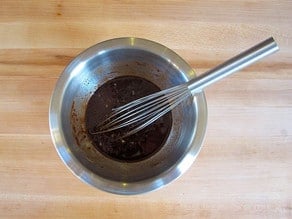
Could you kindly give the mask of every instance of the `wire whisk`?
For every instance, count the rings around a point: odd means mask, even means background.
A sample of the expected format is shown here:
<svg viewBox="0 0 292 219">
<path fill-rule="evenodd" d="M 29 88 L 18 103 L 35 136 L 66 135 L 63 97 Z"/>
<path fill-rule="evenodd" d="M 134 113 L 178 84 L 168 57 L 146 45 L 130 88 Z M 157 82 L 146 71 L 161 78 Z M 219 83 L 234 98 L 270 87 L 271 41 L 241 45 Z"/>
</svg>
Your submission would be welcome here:
<svg viewBox="0 0 292 219">
<path fill-rule="evenodd" d="M 278 46 L 272 37 L 271 37 L 249 49 L 230 59 L 216 67 L 197 77 L 183 84 L 172 87 L 155 93 L 138 99 L 117 108 L 114 108 L 107 119 L 106 119 L 97 126 L 97 132 L 92 134 L 104 133 L 127 127 L 127 132 L 121 137 L 126 137 L 138 132 L 158 119 L 173 109 L 188 97 L 202 91 L 206 87 L 223 78 L 233 73 L 238 71 L 262 58 L 267 56 L 279 50 Z"/>
</svg>

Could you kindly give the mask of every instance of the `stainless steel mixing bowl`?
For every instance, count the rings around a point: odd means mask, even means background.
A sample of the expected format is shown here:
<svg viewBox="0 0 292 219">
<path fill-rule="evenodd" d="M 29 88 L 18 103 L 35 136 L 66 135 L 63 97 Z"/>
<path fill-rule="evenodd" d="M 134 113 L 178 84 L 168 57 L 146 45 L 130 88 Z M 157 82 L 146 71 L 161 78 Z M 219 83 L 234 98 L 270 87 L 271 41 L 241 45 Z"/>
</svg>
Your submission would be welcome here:
<svg viewBox="0 0 292 219">
<path fill-rule="evenodd" d="M 99 43 L 81 53 L 67 66 L 61 75 L 52 94 L 49 117 L 51 135 L 58 154 L 70 170 L 81 180 L 102 190 L 113 193 L 126 195 L 143 193 L 158 189 L 176 179 L 186 171 L 191 165 L 200 151 L 206 128 L 207 120 L 207 108 L 204 93 L 200 93 L 196 97 L 188 99 L 172 111 L 173 123 L 169 137 L 161 149 L 151 157 L 141 161 L 128 163 L 116 161 L 104 156 L 93 146 L 85 129 L 85 113 L 87 102 L 98 87 L 105 82 L 118 76 L 129 75 L 139 76 L 147 79 L 163 89 L 185 82 L 194 77 L 195 73 L 189 65 L 173 51 L 162 45 L 148 40 L 136 38 L 118 38 Z"/>
</svg>

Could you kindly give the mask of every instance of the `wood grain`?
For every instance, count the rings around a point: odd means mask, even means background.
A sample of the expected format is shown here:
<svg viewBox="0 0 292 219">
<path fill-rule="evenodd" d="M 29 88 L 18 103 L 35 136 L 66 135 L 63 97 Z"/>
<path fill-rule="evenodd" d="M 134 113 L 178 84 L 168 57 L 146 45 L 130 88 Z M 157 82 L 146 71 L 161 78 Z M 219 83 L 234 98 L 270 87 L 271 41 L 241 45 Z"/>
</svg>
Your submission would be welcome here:
<svg viewBox="0 0 292 219">
<path fill-rule="evenodd" d="M 107 1 L 10 1 L 2 0 L 0 4 L 0 172 L 0 218 L 7 218 L 234 218 L 292 218 L 292 212 L 292 69 L 291 59 L 292 55 L 292 5 L 291 1 L 263 1 L 259 0 L 231 1 Z M 280 52 L 214 85 L 206 90 L 208 105 L 208 126 L 204 147 L 190 170 L 179 179 L 161 190 L 143 195 L 126 197 L 104 193 L 81 182 L 65 167 L 56 152 L 50 137 L 48 123 L 48 110 L 51 93 L 60 74 L 66 65 L 79 53 L 84 49 L 103 40 L 123 36 L 132 36 L 146 38 L 157 41 L 174 50 L 186 60 L 199 74 L 269 36 L 274 36 L 280 47 Z"/>
</svg>

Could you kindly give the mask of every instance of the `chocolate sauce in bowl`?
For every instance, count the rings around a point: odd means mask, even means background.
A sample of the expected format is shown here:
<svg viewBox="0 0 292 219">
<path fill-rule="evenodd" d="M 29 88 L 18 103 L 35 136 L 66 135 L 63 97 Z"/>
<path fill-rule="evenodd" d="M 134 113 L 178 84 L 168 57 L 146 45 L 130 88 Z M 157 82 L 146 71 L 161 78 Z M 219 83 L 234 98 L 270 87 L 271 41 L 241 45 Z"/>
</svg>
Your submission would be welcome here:
<svg viewBox="0 0 292 219">
<path fill-rule="evenodd" d="M 112 109 L 125 104 L 129 102 L 161 90 L 155 84 L 143 78 L 135 76 L 121 76 L 108 81 L 97 89 L 88 102 L 86 110 L 85 119 L 87 132 L 97 150 L 106 156 L 112 159 L 125 162 L 133 162 L 140 161 L 149 157 L 156 153 L 164 144 L 170 132 L 172 124 L 172 116 L 170 112 L 135 134 L 124 138 L 119 138 L 123 133 L 127 132 L 127 128 L 123 128 L 118 130 L 104 133 L 94 134 L 98 129 L 98 125 L 107 118 Z"/>
</svg>

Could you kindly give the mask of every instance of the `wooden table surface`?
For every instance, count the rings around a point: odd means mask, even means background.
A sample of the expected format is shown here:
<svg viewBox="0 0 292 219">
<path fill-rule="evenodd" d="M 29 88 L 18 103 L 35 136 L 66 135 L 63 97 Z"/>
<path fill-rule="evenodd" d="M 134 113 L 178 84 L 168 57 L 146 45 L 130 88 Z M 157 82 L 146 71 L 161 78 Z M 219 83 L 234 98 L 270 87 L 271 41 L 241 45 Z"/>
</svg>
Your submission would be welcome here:
<svg viewBox="0 0 292 219">
<path fill-rule="evenodd" d="M 256 0 L 234 1 L 94 1 L 79 0 L 69 1 L 23 1 L 1 0 L 0 5 L 0 182 L 0 218 L 180 218 L 218 218 L 251 217 L 292 218 L 292 72 L 291 68 L 292 48 L 292 1 L 266 1 Z M 64 67 L 79 53 L 86 48 L 104 40 L 124 36 L 130 36 L 146 38 L 159 42 L 174 50 L 186 60 L 199 74 L 256 43 L 270 36 L 274 36 L 280 47 L 280 52 L 208 88 L 206 92 L 209 116 L 205 143 L 200 154 L 190 169 L 182 177 L 159 191 L 137 196 L 121 196 L 105 193 L 83 183 L 71 174 L 58 156 L 50 137 L 48 122 L 48 113 L 50 97 L 55 84 Z"/>
</svg>

